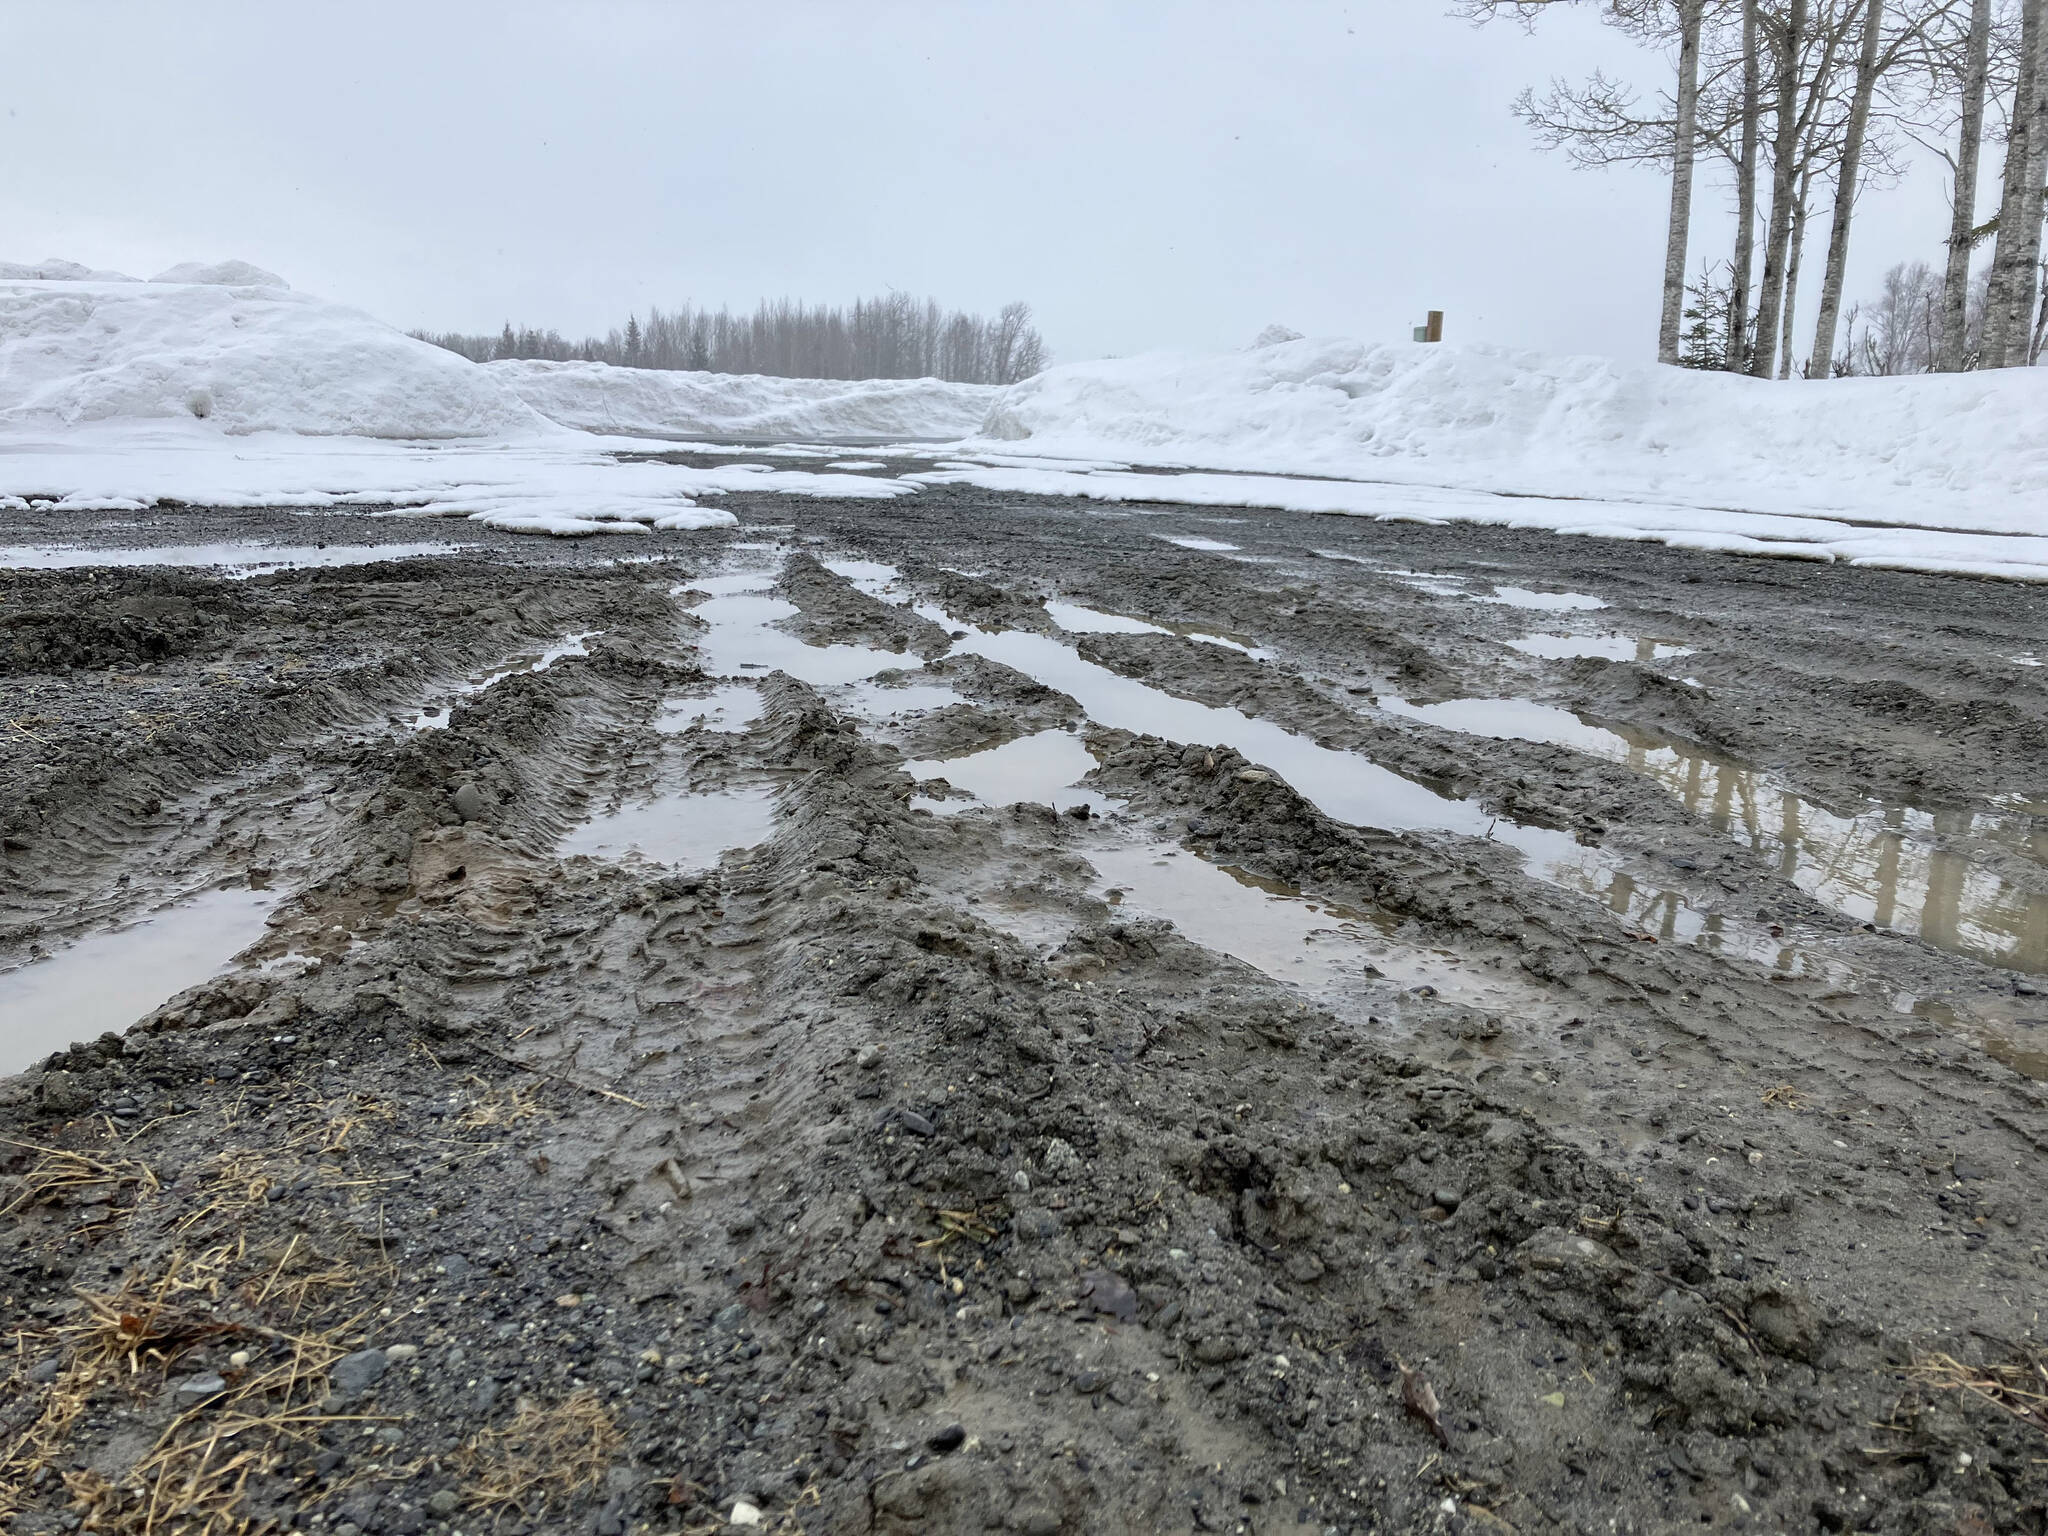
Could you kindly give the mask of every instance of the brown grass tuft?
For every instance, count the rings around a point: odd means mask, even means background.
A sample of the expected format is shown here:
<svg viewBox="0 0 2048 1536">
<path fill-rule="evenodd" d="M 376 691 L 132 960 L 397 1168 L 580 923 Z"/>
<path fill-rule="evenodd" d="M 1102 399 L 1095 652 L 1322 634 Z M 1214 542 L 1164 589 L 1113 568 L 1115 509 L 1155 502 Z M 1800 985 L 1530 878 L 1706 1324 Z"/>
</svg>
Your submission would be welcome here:
<svg viewBox="0 0 2048 1536">
<path fill-rule="evenodd" d="M 461 1453 L 468 1501 L 482 1508 L 516 1508 L 523 1513 L 567 1501 L 576 1494 L 599 1486 L 625 1444 L 612 1412 L 587 1388 L 552 1406 L 523 1399 L 513 1419 L 502 1429 L 484 1431 L 473 1437 Z"/>
</svg>

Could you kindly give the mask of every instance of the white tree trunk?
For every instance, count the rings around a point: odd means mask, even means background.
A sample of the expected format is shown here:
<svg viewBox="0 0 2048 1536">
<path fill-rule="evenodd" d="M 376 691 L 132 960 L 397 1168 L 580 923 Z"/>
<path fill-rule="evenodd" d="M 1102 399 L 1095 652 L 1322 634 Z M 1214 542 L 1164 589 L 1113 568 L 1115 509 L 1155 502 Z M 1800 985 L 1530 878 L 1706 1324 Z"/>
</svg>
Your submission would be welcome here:
<svg viewBox="0 0 2048 1536">
<path fill-rule="evenodd" d="M 1773 375 L 1793 220 L 1799 132 L 1799 68 L 1807 13 L 1806 0 L 1791 0 L 1778 51 L 1773 156 L 1772 198 L 1751 374 L 1767 379 Z M 2038 6 L 2043 0 L 2029 0 Z"/>
<path fill-rule="evenodd" d="M 1860 158 L 1868 124 L 1879 65 L 1879 50 L 1885 0 L 1868 0 L 1864 18 L 1862 44 L 1850 115 L 1846 129 L 1843 154 L 1838 173 L 1832 223 L 1811 360 L 1820 378 L 1829 378 L 1836 337 L 1852 217 L 1860 171 Z"/>
<path fill-rule="evenodd" d="M 1788 255 L 1778 348 L 1777 379 L 1790 379 L 1793 363 L 1793 349 L 1797 295 L 1809 209 L 1811 174 L 1809 170 L 1802 173 L 1795 196 L 1795 206 Z"/>
<path fill-rule="evenodd" d="M 1757 211 L 1757 175 L 1760 141 L 1761 75 L 1756 7 L 1759 0 L 1743 0 L 1741 45 L 1743 52 L 1742 147 L 1737 177 L 1737 225 L 1732 266 L 1727 369 L 1738 372 L 1747 371 L 1751 338 L 1749 309 Z"/>
<path fill-rule="evenodd" d="M 1657 359 L 1666 364 L 1677 364 L 1684 298 L 1685 276 L 1694 173 L 1701 23 L 1704 0 L 1679 0 L 1681 35 L 1674 132 L 1672 181 Z"/>
<path fill-rule="evenodd" d="M 2023 0 L 2020 59 L 2007 146 L 1999 220 L 1981 348 L 1981 366 L 2006 367 L 2024 359 L 2027 323 L 2034 278 L 2032 267 L 2039 236 L 2038 108 L 2043 106 L 2039 69 L 2045 0 Z M 2033 205 L 2032 236 L 2029 240 L 2027 206 Z"/>
<path fill-rule="evenodd" d="M 1968 37 L 1952 205 L 1952 217 L 1944 283 L 1941 343 L 1937 365 L 1940 371 L 1962 371 L 1967 361 L 1967 306 L 1984 106 L 1987 87 L 1989 42 L 1992 0 L 1974 0 Z"/>
</svg>

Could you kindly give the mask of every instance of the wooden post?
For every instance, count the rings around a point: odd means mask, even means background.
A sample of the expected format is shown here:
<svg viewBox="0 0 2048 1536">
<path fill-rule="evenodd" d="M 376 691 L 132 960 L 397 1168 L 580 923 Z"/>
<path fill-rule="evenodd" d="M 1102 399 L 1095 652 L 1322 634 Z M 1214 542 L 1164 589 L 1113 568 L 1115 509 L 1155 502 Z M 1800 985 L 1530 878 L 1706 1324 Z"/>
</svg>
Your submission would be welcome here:
<svg viewBox="0 0 2048 1536">
<path fill-rule="evenodd" d="M 1441 342 L 1443 335 L 1443 311 L 1432 310 L 1427 313 L 1427 321 L 1424 340 L 1432 343 Z"/>
</svg>

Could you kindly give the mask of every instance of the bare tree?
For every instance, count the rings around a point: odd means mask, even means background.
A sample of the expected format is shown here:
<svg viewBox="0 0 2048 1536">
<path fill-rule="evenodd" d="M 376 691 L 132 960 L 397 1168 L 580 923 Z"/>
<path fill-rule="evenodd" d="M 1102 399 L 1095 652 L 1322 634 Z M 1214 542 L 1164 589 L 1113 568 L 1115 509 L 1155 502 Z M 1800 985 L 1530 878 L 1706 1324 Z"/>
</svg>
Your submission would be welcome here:
<svg viewBox="0 0 2048 1536">
<path fill-rule="evenodd" d="M 1679 0 L 1681 35 L 1672 151 L 1673 167 L 1657 360 L 1669 364 L 1678 363 L 1680 333 L 1685 294 L 1685 275 L 1696 152 L 1700 55 L 1704 0 Z"/>
<path fill-rule="evenodd" d="M 2024 366 L 2029 360 L 2028 320 L 2031 312 L 2041 234 L 2043 157 L 2048 148 L 2048 91 L 2043 90 L 2044 9 L 2048 9 L 2048 0 L 2022 0 L 2019 58 L 2011 110 L 2000 208 L 1997 218 L 1997 242 L 1991 266 L 1990 290 L 1980 357 L 1982 367 Z"/>
<path fill-rule="evenodd" d="M 1811 361 L 1824 377 L 1834 355 L 1843 280 L 1849 244 L 1851 217 L 1859 182 L 1863 145 L 1868 129 L 1873 95 L 1882 64 L 1881 52 L 1884 0 L 1868 0 L 1862 26 L 1863 34 L 1852 105 L 1836 180 L 1835 204 Z"/>
<path fill-rule="evenodd" d="M 1008 384 L 1043 370 L 1050 358 L 1025 303 L 1008 304 L 995 318 L 943 310 L 936 302 L 893 293 L 842 309 L 807 305 L 787 299 L 761 302 L 750 316 L 684 308 L 673 311 L 650 309 L 644 324 L 636 314 L 604 336 L 569 343 L 558 332 L 515 328 L 508 322 L 498 337 L 415 332 L 419 337 L 480 362 L 498 358 L 579 359 L 635 367 L 843 379 L 937 377 L 957 382 Z"/>
<path fill-rule="evenodd" d="M 1953 161 L 1952 213 L 1945 268 L 1939 367 L 1944 371 L 1961 371 L 1965 365 L 1965 313 L 1970 287 L 1971 253 L 1975 244 L 1975 207 L 1989 61 L 1992 0 L 1973 0 L 1964 62 L 1957 151 Z"/>
<path fill-rule="evenodd" d="M 1760 140 L 1761 77 L 1758 0 L 1741 0 L 1740 60 L 1742 87 L 1739 112 L 1740 151 L 1736 161 L 1737 223 L 1730 289 L 1730 312 L 1726 366 L 1731 371 L 1747 371 L 1750 344 L 1749 309 L 1757 209 L 1757 177 Z"/>
</svg>

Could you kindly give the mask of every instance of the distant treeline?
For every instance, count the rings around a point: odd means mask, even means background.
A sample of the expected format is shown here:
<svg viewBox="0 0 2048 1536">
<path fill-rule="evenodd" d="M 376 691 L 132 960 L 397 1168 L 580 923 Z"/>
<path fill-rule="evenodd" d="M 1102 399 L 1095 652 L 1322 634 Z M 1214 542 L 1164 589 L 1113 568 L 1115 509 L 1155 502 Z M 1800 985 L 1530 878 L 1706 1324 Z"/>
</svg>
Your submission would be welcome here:
<svg viewBox="0 0 2048 1536">
<path fill-rule="evenodd" d="M 857 302 L 849 309 L 764 300 L 750 316 L 685 307 L 668 313 L 652 308 L 644 324 L 635 314 L 604 337 L 570 341 L 557 331 L 515 327 L 508 321 L 498 335 L 414 332 L 415 336 L 479 362 L 511 358 L 596 361 L 627 367 L 829 379 L 936 378 L 962 383 L 1010 384 L 1044 370 L 1050 358 L 1025 302 L 1007 304 L 993 319 L 941 308 L 937 302 L 895 294 Z"/>
</svg>

